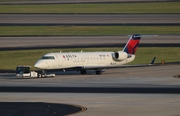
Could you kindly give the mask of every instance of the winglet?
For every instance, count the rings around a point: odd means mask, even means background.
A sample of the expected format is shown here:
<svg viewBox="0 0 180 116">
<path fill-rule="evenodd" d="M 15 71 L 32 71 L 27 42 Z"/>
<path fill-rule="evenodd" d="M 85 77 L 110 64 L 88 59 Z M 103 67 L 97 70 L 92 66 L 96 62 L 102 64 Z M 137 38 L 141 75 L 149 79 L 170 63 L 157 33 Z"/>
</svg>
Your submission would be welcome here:
<svg viewBox="0 0 180 116">
<path fill-rule="evenodd" d="M 156 55 L 152 60 L 150 64 L 154 64 L 156 57 Z"/>
</svg>

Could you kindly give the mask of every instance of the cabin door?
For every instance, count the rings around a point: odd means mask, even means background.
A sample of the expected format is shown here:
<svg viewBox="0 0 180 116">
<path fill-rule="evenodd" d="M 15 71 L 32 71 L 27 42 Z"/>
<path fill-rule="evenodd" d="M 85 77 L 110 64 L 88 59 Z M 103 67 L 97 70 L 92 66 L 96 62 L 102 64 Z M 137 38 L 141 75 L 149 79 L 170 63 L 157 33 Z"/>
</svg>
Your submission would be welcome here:
<svg viewBox="0 0 180 116">
<path fill-rule="evenodd" d="M 63 61 L 63 55 L 59 54 L 57 56 L 57 62 L 59 66 L 61 66 Z"/>
</svg>

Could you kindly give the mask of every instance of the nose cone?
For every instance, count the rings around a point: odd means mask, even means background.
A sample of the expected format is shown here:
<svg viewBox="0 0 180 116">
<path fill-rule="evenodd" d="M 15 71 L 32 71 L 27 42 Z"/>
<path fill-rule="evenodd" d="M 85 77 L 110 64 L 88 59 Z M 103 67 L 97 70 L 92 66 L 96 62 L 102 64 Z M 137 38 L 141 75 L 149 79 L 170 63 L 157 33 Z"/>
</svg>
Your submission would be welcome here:
<svg viewBox="0 0 180 116">
<path fill-rule="evenodd" d="M 34 67 L 38 68 L 39 69 L 44 69 L 44 67 L 43 63 L 42 63 L 39 61 L 35 63 Z"/>
<path fill-rule="evenodd" d="M 39 64 L 37 62 L 34 66 L 35 68 L 39 68 Z"/>
</svg>

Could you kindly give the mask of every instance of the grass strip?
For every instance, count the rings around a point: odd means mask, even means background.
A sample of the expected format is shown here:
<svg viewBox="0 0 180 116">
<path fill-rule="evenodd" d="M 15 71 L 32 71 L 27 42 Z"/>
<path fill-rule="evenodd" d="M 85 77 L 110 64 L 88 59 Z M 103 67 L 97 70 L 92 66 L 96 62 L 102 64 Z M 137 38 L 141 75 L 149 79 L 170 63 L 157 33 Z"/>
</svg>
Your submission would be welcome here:
<svg viewBox="0 0 180 116">
<path fill-rule="evenodd" d="M 11 70 L 15 70 L 15 67 L 18 65 L 31 65 L 33 70 L 34 69 L 36 69 L 32 66 L 34 66 L 35 62 L 45 54 L 51 52 L 58 52 L 62 50 L 64 52 L 80 52 L 82 49 L 84 52 L 91 51 L 89 52 L 96 51 L 115 51 L 122 50 L 122 48 L 76 48 L 74 49 L 54 49 L 36 50 L 26 50 L 8 51 L 1 51 L 0 54 L 0 70 L 6 70 L 4 69 Z M 180 48 L 178 47 L 155 47 L 149 48 L 141 47 L 137 49 L 136 59 L 130 64 L 146 64 L 150 63 L 150 62 L 155 55 L 157 57 L 155 63 L 159 63 L 163 60 L 165 60 L 165 62 L 180 62 L 180 60 L 178 59 L 180 56 Z"/>
<path fill-rule="evenodd" d="M 0 5 L 0 13 L 180 13 L 180 2 L 157 2 L 155 3 L 121 3 L 103 4 L 51 4 L 33 5 Z"/>
<path fill-rule="evenodd" d="M 180 26 L 0 26 L 0 36 L 42 36 L 61 35 L 111 35 L 128 34 L 132 34 L 136 33 L 141 34 L 180 34 Z"/>
</svg>

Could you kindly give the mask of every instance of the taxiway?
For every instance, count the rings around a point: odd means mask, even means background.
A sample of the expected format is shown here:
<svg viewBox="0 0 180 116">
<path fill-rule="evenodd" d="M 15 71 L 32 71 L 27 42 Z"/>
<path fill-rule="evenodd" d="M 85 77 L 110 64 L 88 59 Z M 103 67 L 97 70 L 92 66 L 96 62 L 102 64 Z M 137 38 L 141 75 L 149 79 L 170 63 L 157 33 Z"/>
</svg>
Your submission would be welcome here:
<svg viewBox="0 0 180 116">
<path fill-rule="evenodd" d="M 147 67 L 142 67 L 124 68 L 107 70 L 101 75 L 96 75 L 92 72 L 90 72 L 86 75 L 81 75 L 76 72 L 57 72 L 55 78 L 27 79 L 19 79 L 15 77 L 15 74 L 6 74 L 0 73 L 0 85 L 1 89 L 0 98 L 0 102 L 32 102 L 51 103 L 70 104 L 79 105 L 87 108 L 87 111 L 75 114 L 73 116 L 83 116 L 102 115 L 107 116 L 111 115 L 113 116 L 122 115 L 131 116 L 135 115 L 144 116 L 144 115 L 149 116 L 156 115 L 160 116 L 179 115 L 180 113 L 179 109 L 180 105 L 179 94 L 180 85 L 179 87 L 180 79 L 178 78 L 173 78 L 173 74 L 174 75 L 179 73 L 180 64 L 173 65 L 167 65 Z M 56 87 L 63 90 L 63 87 L 77 88 L 82 89 L 82 88 L 86 89 L 87 87 L 94 88 L 95 92 L 88 92 L 88 90 L 83 92 L 71 91 L 72 92 L 64 91 L 48 91 L 48 88 Z M 149 91 L 153 88 L 157 89 L 161 87 L 161 92 L 168 88 L 176 88 L 176 92 L 174 93 L 164 91 L 164 93 L 152 93 Z M 120 92 L 119 93 L 113 92 L 113 88 L 120 88 L 118 89 L 129 88 L 133 90 L 126 93 Z M 141 94 L 134 88 L 144 88 L 146 92 Z M 11 91 L 1 91 L 6 87 L 10 87 Z M 102 91 L 95 90 L 97 88 L 104 88 L 104 93 L 100 92 Z M 110 88 L 111 92 L 107 92 L 106 88 Z M 24 87 L 24 91 L 18 90 L 19 86 L 22 90 Z M 27 90 L 26 87 L 31 87 Z M 137 92 L 133 92 L 134 89 Z M 32 88 L 35 87 L 35 89 Z"/>
<path fill-rule="evenodd" d="M 13 49 L 13 47 L 40 47 L 57 46 L 61 47 L 63 46 L 67 47 L 76 46 L 82 45 L 80 46 L 87 46 L 87 47 L 91 45 L 101 46 L 106 44 L 107 45 L 117 46 L 119 45 L 120 47 L 120 44 L 124 46 L 127 41 L 128 41 L 129 37 L 130 36 L 124 35 L 120 35 L 118 36 L 61 36 L 43 37 L 0 37 L 0 44 L 1 48 L 9 47 Z M 157 35 L 159 36 L 148 37 L 142 38 L 140 43 L 143 44 L 165 44 L 180 44 L 179 37 L 180 39 L 180 35 Z"/>
<path fill-rule="evenodd" d="M 8 26 L 15 25 L 21 25 L 21 26 L 29 24 L 30 25 L 75 25 L 81 24 L 82 25 L 101 25 L 99 24 L 106 25 L 111 25 L 115 24 L 116 26 L 119 25 L 124 25 L 124 26 L 132 24 L 139 26 L 141 24 L 147 25 L 148 23 L 151 27 L 152 24 L 156 25 L 161 24 L 168 24 L 166 25 L 176 24 L 176 25 L 180 24 L 180 14 L 0 14 L 0 25 L 10 25 Z"/>
</svg>

